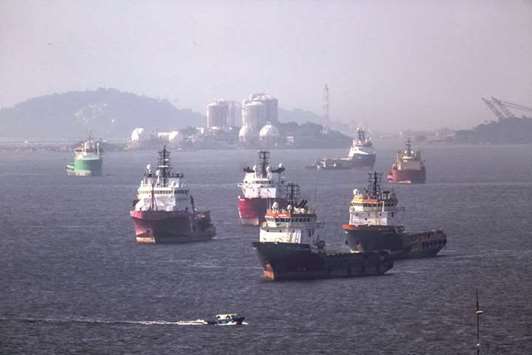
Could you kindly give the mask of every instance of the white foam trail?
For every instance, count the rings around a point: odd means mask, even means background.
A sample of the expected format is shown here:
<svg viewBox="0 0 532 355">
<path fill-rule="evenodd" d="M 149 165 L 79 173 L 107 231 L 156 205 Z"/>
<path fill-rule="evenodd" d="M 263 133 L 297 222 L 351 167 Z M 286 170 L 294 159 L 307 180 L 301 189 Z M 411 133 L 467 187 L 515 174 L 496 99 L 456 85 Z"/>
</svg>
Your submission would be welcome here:
<svg viewBox="0 0 532 355">
<path fill-rule="evenodd" d="M 202 319 L 173 321 L 157 320 L 141 320 L 137 321 L 133 320 L 105 320 L 101 319 L 79 318 L 67 318 L 63 319 L 51 318 L 10 318 L 0 317 L 0 321 L 9 321 L 32 322 L 66 323 L 80 323 L 103 324 L 123 324 L 146 325 L 161 325 L 166 326 L 166 325 L 189 326 L 210 325 L 207 321 Z M 247 325 L 247 322 L 243 322 L 242 325 Z M 228 325 L 236 325 L 234 324 L 225 324 Z"/>
</svg>

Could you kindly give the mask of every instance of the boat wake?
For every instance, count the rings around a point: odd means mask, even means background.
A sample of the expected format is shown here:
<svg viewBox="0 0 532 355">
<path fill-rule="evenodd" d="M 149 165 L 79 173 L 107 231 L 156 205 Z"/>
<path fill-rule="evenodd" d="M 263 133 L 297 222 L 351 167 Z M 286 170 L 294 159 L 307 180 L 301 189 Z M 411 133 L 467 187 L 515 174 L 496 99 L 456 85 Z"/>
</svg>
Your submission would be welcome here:
<svg viewBox="0 0 532 355">
<path fill-rule="evenodd" d="M 41 323 L 74 323 L 118 325 L 144 325 L 148 326 L 152 325 L 165 326 L 190 326 L 213 325 L 237 325 L 235 324 L 214 324 L 203 319 L 191 320 L 170 321 L 162 320 L 122 320 L 124 321 L 116 320 L 93 319 L 89 318 L 65 318 L 61 319 L 57 318 L 9 318 L 1 317 L 0 322 L 5 322 L 9 321 L 16 322 Z M 247 323 L 243 321 L 242 325 L 247 325 Z"/>
</svg>

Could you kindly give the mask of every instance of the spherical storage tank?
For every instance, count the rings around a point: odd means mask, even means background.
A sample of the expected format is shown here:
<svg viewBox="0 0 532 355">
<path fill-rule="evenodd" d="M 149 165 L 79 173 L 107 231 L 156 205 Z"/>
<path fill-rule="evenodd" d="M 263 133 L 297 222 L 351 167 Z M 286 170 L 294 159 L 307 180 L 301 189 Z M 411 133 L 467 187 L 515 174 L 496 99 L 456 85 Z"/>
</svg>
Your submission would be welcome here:
<svg viewBox="0 0 532 355">
<path fill-rule="evenodd" d="M 242 126 L 239 132 L 239 141 L 243 143 L 249 143 L 254 141 L 257 139 L 258 135 L 257 128 L 246 125 L 243 125 L 245 126 Z"/>
<path fill-rule="evenodd" d="M 133 142 L 138 142 L 140 141 L 144 131 L 144 128 L 135 128 L 132 132 L 130 136 L 130 140 Z"/>
<path fill-rule="evenodd" d="M 259 135 L 260 139 L 277 138 L 281 135 L 277 127 L 273 126 L 270 122 L 264 126 L 260 129 Z"/>
<path fill-rule="evenodd" d="M 183 139 L 183 135 L 178 131 L 170 131 L 168 132 L 158 132 L 157 134 L 158 138 L 169 143 L 173 143 L 177 144 L 181 143 Z"/>
</svg>

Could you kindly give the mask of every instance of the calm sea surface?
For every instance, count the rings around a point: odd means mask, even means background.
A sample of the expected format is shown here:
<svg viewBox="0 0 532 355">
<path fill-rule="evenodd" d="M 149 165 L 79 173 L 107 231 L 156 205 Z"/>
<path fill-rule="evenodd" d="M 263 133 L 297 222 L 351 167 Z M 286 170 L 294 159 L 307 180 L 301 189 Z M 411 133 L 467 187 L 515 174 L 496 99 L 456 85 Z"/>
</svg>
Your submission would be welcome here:
<svg viewBox="0 0 532 355">
<path fill-rule="evenodd" d="M 255 159 L 256 151 L 206 151 L 173 153 L 174 167 L 185 174 L 198 206 L 210 208 L 218 233 L 215 241 L 184 245 L 136 246 L 128 212 L 145 165 L 156 160 L 154 152 L 106 153 L 104 178 L 69 178 L 64 175 L 64 165 L 72 159 L 69 153 L 0 153 L 0 354 L 111 354 L 177 354 L 194 353 L 217 354 L 292 354 L 337 353 L 364 354 L 473 354 L 475 341 L 474 291 L 478 287 L 483 310 L 482 329 L 483 354 L 532 354 L 532 150 L 530 146 L 506 146 L 446 147 L 432 146 L 423 149 L 428 168 L 428 184 L 394 187 L 405 210 L 402 220 L 410 231 L 441 227 L 448 233 L 448 245 L 437 258 L 399 261 L 387 276 L 276 283 L 261 281 L 261 270 L 251 243 L 258 235 L 257 228 L 240 226 L 236 208 L 237 184 L 242 178 L 242 168 Z M 342 244 L 341 224 L 348 220 L 348 206 L 353 188 L 365 186 L 367 171 L 307 171 L 303 166 L 324 153 L 311 150 L 273 150 L 272 161 L 285 163 L 288 179 L 300 183 L 304 197 L 311 200 L 325 226 L 320 235 L 332 246 Z M 249 325 L 240 327 L 183 326 L 164 322 L 210 318 L 223 312 L 238 312 L 246 316 Z M 383 171 L 393 162 L 392 148 L 379 148 L 376 169 Z M 339 155 L 346 152 L 332 149 L 324 154 Z"/>
</svg>

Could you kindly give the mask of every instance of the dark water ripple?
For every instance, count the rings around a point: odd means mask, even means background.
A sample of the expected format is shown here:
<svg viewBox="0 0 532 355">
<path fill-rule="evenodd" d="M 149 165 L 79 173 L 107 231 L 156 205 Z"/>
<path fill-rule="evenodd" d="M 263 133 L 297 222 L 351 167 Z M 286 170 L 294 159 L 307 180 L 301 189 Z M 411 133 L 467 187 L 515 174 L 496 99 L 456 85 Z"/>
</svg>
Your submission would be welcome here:
<svg viewBox="0 0 532 355">
<path fill-rule="evenodd" d="M 388 276 L 303 282 L 268 283 L 260 280 L 260 269 L 250 242 L 257 237 L 257 230 L 237 225 L 236 184 L 241 178 L 241 168 L 254 159 L 255 151 L 190 152 L 174 154 L 176 164 L 190 182 L 198 205 L 209 207 L 218 229 L 217 239 L 207 243 L 173 246 L 139 246 L 134 243 L 133 229 L 127 213 L 143 167 L 152 159 L 152 153 L 108 153 L 105 159 L 106 177 L 90 179 L 65 178 L 62 167 L 71 159 L 67 153 L 13 153 L 0 155 L 0 244 L 0 354 L 103 354 L 256 353 L 447 354 L 473 354 L 475 341 L 474 292 L 478 286 L 484 311 L 482 324 L 484 350 L 491 354 L 532 354 L 532 223 L 529 212 L 532 199 L 532 150 L 527 146 L 497 147 L 431 147 L 424 150 L 429 169 L 428 185 L 395 187 L 402 205 L 406 207 L 404 222 L 412 230 L 443 227 L 449 236 L 449 245 L 438 258 L 398 262 Z M 273 151 L 274 158 L 282 156 L 290 178 L 300 183 L 307 198 L 314 201 L 325 224 L 321 235 L 327 235 L 330 244 L 342 244 L 340 225 L 348 219 L 347 206 L 353 188 L 365 183 L 365 171 L 308 172 L 302 166 L 320 154 L 316 151 Z M 211 318 L 213 314 L 232 310 L 245 314 L 250 324 L 244 327 L 216 327 L 176 325 L 173 321 Z M 391 149 L 380 150 L 377 167 L 383 171 L 392 161 Z"/>
</svg>

